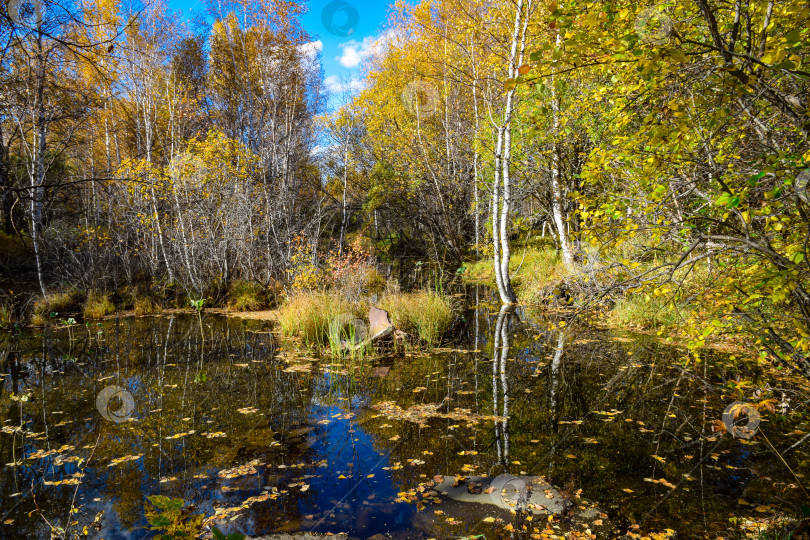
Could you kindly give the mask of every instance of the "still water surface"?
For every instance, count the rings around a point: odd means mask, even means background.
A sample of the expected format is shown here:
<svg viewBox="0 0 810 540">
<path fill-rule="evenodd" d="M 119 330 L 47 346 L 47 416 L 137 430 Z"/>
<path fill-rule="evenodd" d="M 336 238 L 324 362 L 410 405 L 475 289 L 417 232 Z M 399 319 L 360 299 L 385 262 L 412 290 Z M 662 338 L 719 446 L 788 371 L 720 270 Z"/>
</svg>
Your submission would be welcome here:
<svg viewBox="0 0 810 540">
<path fill-rule="evenodd" d="M 0 339 L 0 538 L 45 538 L 50 534 L 46 520 L 63 525 L 74 496 L 79 524 L 87 525 L 102 511 L 101 530 L 90 538 L 149 539 L 144 513 L 145 495 L 160 494 L 182 498 L 207 515 L 222 514 L 221 529 L 254 535 L 282 530 L 343 531 L 362 539 L 381 533 L 404 538 L 499 535 L 512 516 L 483 511 L 504 520 L 489 524 L 448 504 L 443 514 L 421 511 L 399 497 L 437 475 L 541 475 L 585 505 L 596 505 L 604 525 L 576 521 L 550 524 L 555 532 L 590 529 L 605 538 L 638 523 L 641 531 L 677 530 L 684 538 L 726 535 L 730 516 L 765 517 L 776 510 L 795 511 L 804 501 L 800 487 L 809 466 L 803 446 L 785 455 L 794 477 L 769 447 L 768 440 L 784 450 L 808 431 L 805 391 L 726 354 L 708 353 L 699 362 L 649 336 L 610 333 L 574 324 L 561 328 L 555 316 L 501 311 L 481 304 L 464 312 L 456 344 L 431 354 L 411 352 L 337 363 L 298 352 L 267 323 L 210 315 L 125 318 L 84 326 L 3 334 Z M 726 406 L 739 399 L 751 399 L 758 390 L 776 398 L 776 413 L 764 413 L 760 432 L 750 441 L 733 440 L 712 430 Z M 95 398 L 108 386 L 120 386 L 132 395 L 133 413 L 122 423 L 103 418 Z M 115 400 L 108 406 L 113 413 L 126 403 Z"/>
</svg>

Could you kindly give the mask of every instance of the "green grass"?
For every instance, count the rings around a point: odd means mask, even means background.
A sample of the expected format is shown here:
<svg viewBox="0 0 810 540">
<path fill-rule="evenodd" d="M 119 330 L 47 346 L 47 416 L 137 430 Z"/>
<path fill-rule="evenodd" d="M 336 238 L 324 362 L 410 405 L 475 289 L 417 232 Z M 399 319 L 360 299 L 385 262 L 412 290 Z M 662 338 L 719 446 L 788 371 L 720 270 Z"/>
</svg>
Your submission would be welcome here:
<svg viewBox="0 0 810 540">
<path fill-rule="evenodd" d="M 330 351 L 333 357 L 347 357 L 358 360 L 362 360 L 366 356 L 372 352 L 373 347 L 370 343 L 362 341 L 371 336 L 361 335 L 358 334 L 359 329 L 354 323 L 356 318 L 346 316 L 340 317 L 331 318 L 328 324 L 327 335 Z M 344 349 L 343 343 L 354 345 Z"/>
<path fill-rule="evenodd" d="M 448 298 L 431 291 L 419 291 L 419 292 L 400 294 L 387 294 L 381 299 L 379 307 L 389 312 L 394 327 L 404 332 L 418 337 L 427 347 L 436 347 L 445 336 L 453 320 L 452 306 Z"/>
<path fill-rule="evenodd" d="M 525 247 L 513 247 L 510 263 L 510 272 L 512 276 L 512 282 L 521 299 L 528 301 L 538 298 L 545 288 L 562 280 L 567 274 L 561 258 L 553 248 L 531 246 Z M 488 258 L 465 264 L 467 271 L 465 275 L 465 280 L 475 283 L 484 283 L 496 287 L 492 258 Z"/>
<path fill-rule="evenodd" d="M 676 328 L 684 323 L 684 306 L 670 301 L 668 298 L 658 297 L 652 297 L 646 298 L 644 294 L 631 294 L 623 298 L 620 298 L 608 312 L 605 320 L 608 326 L 620 328 L 635 327 L 645 329 Z"/>
<path fill-rule="evenodd" d="M 350 303 L 334 290 L 330 292 L 303 292 L 295 294 L 280 308 L 279 317 L 282 334 L 289 336 L 300 336 L 307 346 L 328 346 L 333 353 L 337 352 L 340 341 L 351 337 L 352 328 L 347 319 L 356 317 L 367 323 L 368 305 L 364 303 Z M 417 338 L 429 348 L 439 345 L 449 329 L 453 319 L 452 306 L 448 298 L 431 291 L 421 291 L 412 293 L 389 293 L 383 296 L 378 306 L 390 313 L 394 327 Z"/>
<path fill-rule="evenodd" d="M 675 332 L 685 324 L 689 312 L 697 306 L 687 301 L 687 297 L 695 291 L 705 288 L 709 278 L 704 264 L 699 264 L 685 277 L 682 269 L 673 276 L 676 281 L 684 278 L 683 287 L 670 286 L 671 293 L 655 296 L 652 291 L 647 294 L 643 292 L 629 292 L 625 295 L 616 296 L 615 292 L 607 297 L 609 307 L 603 320 L 607 326 L 618 328 L 632 327 L 645 330 L 665 330 Z M 549 300 L 549 292 L 565 279 L 576 288 L 577 280 L 585 280 L 587 265 L 578 264 L 580 270 L 572 275 L 567 272 L 561 258 L 553 247 L 531 245 L 527 247 L 520 245 L 513 247 L 510 265 L 513 275 L 513 284 L 520 302 L 546 304 Z M 657 260 L 642 257 L 642 248 L 625 244 L 619 248 L 599 254 L 598 277 L 602 282 L 620 281 L 628 277 L 624 272 L 613 269 L 609 277 L 603 270 L 612 264 L 634 261 L 640 264 L 633 272 L 639 273 L 658 264 Z M 495 287 L 494 272 L 491 258 L 466 264 L 465 281 L 486 284 Z M 702 311 L 711 312 L 706 306 L 701 306 Z M 581 285 L 587 287 L 587 282 L 580 281 Z"/>
<path fill-rule="evenodd" d="M 289 336 L 300 336 L 307 346 L 322 346 L 328 343 L 330 321 L 345 313 L 350 313 L 354 314 L 358 307 L 351 304 L 338 294 L 332 294 L 325 292 L 302 292 L 294 294 L 280 309 L 279 318 L 282 334 Z"/>
</svg>

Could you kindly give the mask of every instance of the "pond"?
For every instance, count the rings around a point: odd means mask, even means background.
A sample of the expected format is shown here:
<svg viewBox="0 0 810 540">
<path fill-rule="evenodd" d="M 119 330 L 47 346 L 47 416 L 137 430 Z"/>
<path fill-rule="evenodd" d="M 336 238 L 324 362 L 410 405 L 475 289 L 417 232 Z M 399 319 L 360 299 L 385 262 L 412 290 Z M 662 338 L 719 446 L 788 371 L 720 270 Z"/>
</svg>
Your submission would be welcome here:
<svg viewBox="0 0 810 540">
<path fill-rule="evenodd" d="M 481 302 L 484 290 L 470 290 L 453 346 L 429 354 L 412 349 L 376 358 L 335 361 L 298 350 L 268 323 L 207 314 L 115 319 L 96 324 L 3 334 L 0 338 L 0 475 L 0 537 L 5 538 L 46 538 L 52 526 L 63 526 L 73 505 L 76 528 L 98 523 L 90 538 L 141 539 L 152 537 L 145 518 L 146 496 L 156 494 L 185 499 L 196 511 L 215 518 L 221 530 L 255 535 L 278 531 L 345 532 L 358 539 L 383 534 L 398 538 L 514 535 L 516 515 L 493 506 L 455 505 L 435 493 L 423 497 L 435 476 L 543 476 L 563 493 L 574 509 L 593 508 L 589 515 L 529 521 L 528 531 L 538 537 L 575 531 L 585 536 L 609 538 L 620 533 L 674 530 L 686 538 L 727 535 L 730 517 L 753 528 L 777 512 L 796 512 L 807 499 L 802 487 L 808 468 L 806 445 L 783 452 L 809 431 L 805 384 L 725 353 L 707 352 L 698 360 L 654 336 L 609 332 L 562 320 L 561 314 L 500 311 L 497 304 Z M 736 439 L 715 429 L 726 407 L 739 400 L 758 402 L 773 397 L 752 440 Z"/>
</svg>

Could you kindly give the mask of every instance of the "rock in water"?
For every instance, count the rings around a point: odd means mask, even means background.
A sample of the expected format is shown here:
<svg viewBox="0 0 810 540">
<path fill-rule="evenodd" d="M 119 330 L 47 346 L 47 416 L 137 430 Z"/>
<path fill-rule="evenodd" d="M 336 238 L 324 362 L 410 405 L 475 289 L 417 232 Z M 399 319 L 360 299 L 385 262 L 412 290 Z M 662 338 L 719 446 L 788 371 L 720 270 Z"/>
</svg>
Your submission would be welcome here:
<svg viewBox="0 0 810 540">
<path fill-rule="evenodd" d="M 391 332 L 393 329 L 392 323 L 388 312 L 371 305 L 369 313 L 369 320 L 370 324 L 369 333 L 372 340 L 387 334 Z"/>
</svg>

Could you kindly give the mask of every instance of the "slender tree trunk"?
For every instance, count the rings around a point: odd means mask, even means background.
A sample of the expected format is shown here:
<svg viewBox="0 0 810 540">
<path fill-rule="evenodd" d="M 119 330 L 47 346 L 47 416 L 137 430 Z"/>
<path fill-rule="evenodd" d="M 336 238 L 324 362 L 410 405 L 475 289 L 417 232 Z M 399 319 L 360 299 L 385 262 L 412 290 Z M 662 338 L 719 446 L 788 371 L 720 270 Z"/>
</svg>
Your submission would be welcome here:
<svg viewBox="0 0 810 540">
<path fill-rule="evenodd" d="M 475 246 L 476 258 L 480 258 L 480 205 L 478 185 L 479 169 L 478 171 L 479 157 L 478 145 L 477 142 L 480 128 L 477 87 L 478 83 L 477 71 L 477 67 L 475 59 L 474 38 L 471 38 L 471 52 L 473 76 L 473 96 L 474 118 L 473 151 L 474 149 L 473 164 L 473 182 L 474 204 L 475 234 Z"/>
<path fill-rule="evenodd" d="M 552 117 L 553 127 L 553 151 L 551 177 L 552 199 L 552 210 L 565 266 L 569 272 L 574 272 L 574 262 L 571 248 L 564 224 L 564 218 L 562 206 L 562 191 L 560 181 L 560 173 L 561 161 L 559 139 L 560 122 L 559 117 L 559 99 L 555 84 L 555 78 L 552 74 L 550 81 L 551 85 Z M 562 40 L 558 33 L 556 41 L 558 48 Z"/>
<path fill-rule="evenodd" d="M 44 273 L 40 241 L 43 222 L 45 166 L 45 157 L 47 134 L 47 120 L 44 102 L 45 87 L 46 83 L 45 54 L 43 43 L 43 34 L 40 29 L 37 39 L 37 56 L 38 68 L 36 97 L 37 101 L 36 116 L 36 125 L 34 131 L 35 143 L 33 147 L 33 161 L 30 174 L 32 191 L 31 206 L 31 234 L 34 251 L 39 285 L 43 297 L 47 294 L 44 282 Z"/>
<path fill-rule="evenodd" d="M 346 229 L 348 224 L 348 211 L 347 198 L 348 176 L 349 150 L 349 138 L 351 135 L 351 126 L 346 136 L 344 144 L 344 161 L 342 203 L 342 216 L 339 243 L 339 256 L 343 255 L 345 244 Z"/>
<path fill-rule="evenodd" d="M 511 281 L 509 266 L 511 256 L 508 230 L 512 203 L 511 198 L 511 139 L 512 127 L 511 122 L 515 104 L 516 86 L 507 91 L 503 120 L 498 132 L 498 141 L 495 154 L 495 185 L 493 191 L 493 241 L 495 248 L 494 266 L 501 301 L 505 304 L 514 304 L 517 300 Z M 508 79 L 516 78 L 519 66 L 523 60 L 526 38 L 526 32 L 532 5 L 531 1 L 518 0 L 515 9 L 515 18 L 510 49 L 508 68 Z M 502 183 L 502 193 L 498 179 L 499 169 Z"/>
<path fill-rule="evenodd" d="M 505 280 L 509 280 L 508 272 L 505 278 L 502 272 L 501 237 L 499 230 L 501 222 L 500 219 L 501 180 L 500 176 L 501 172 L 501 159 L 503 144 L 503 128 L 498 126 L 497 133 L 497 137 L 494 156 L 495 164 L 493 175 L 493 188 L 491 205 L 492 225 L 493 255 L 493 267 L 495 275 L 496 283 L 502 303 L 507 304 L 511 302 L 508 296 L 508 290 L 505 284 Z"/>
<path fill-rule="evenodd" d="M 150 187 L 152 212 L 155 224 L 159 247 L 160 249 L 170 282 L 174 284 L 175 280 L 173 269 L 166 250 L 163 230 L 157 205 L 157 196 L 152 179 L 149 177 L 148 182 Z M 144 97 L 143 112 L 145 143 L 146 161 L 150 170 L 151 175 L 153 132 L 153 126 L 151 116 L 151 112 L 153 108 L 152 99 L 150 94 L 151 90 L 146 87 Z"/>
<path fill-rule="evenodd" d="M 12 204 L 11 180 L 9 169 L 9 157 L 8 146 L 9 142 L 6 141 L 1 121 L 0 123 L 0 203 L 2 207 L 3 219 L 3 227 L 5 231 L 10 234 L 13 232 L 13 225 L 11 212 Z"/>
</svg>

